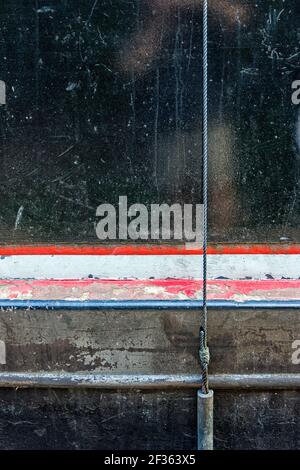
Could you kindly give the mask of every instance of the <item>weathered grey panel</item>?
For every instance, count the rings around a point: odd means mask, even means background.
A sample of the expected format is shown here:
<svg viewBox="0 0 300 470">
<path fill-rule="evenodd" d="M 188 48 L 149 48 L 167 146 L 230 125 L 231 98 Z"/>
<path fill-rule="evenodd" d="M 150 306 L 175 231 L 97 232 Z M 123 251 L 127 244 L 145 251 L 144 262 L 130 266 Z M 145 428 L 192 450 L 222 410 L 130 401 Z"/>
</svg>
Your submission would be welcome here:
<svg viewBox="0 0 300 470">
<path fill-rule="evenodd" d="M 128 450 L 132 449 L 165 450 L 190 450 L 196 448 L 196 393 L 177 392 L 143 393 L 136 392 L 124 393 L 105 393 L 95 390 L 82 391 L 54 390 L 16 390 L 0 389 L 0 449 L 83 449 Z M 295 449 L 300 447 L 299 426 L 299 400 L 297 392 L 275 393 L 246 393 L 216 392 L 215 397 L 215 448 L 222 449 Z"/>
<path fill-rule="evenodd" d="M 0 340 L 5 342 L 6 350 L 6 364 L 0 364 L 0 371 L 52 371 L 56 370 L 75 371 L 91 371 L 115 373 L 171 374 L 198 374 L 198 312 L 194 311 L 142 311 L 136 312 L 106 311 L 0 311 Z M 300 315 L 298 311 L 291 310 L 279 311 L 218 311 L 209 311 L 209 339 L 211 350 L 211 373 L 299 373 L 299 366 L 292 364 L 292 343 L 300 337 Z"/>
</svg>

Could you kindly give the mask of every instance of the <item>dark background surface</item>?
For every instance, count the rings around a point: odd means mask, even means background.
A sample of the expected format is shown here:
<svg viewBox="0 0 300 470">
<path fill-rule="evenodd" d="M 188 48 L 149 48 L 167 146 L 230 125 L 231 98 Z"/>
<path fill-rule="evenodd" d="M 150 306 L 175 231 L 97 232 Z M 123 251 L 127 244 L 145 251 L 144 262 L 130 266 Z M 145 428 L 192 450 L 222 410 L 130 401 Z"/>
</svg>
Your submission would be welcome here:
<svg viewBox="0 0 300 470">
<path fill-rule="evenodd" d="M 201 203 L 201 100 L 202 9 L 199 0 L 98 0 L 9 0 L 0 2 L 0 79 L 7 83 L 7 105 L 0 108 L 0 243 L 54 242 L 98 242 L 95 232 L 96 206 L 105 202 L 117 204 L 119 196 L 127 195 L 130 203 Z M 299 179 L 300 125 L 298 121 L 298 107 L 291 103 L 291 82 L 299 77 L 299 53 L 300 16 L 298 0 L 265 0 L 259 3 L 247 1 L 210 1 L 209 61 L 210 175 L 210 241 L 278 241 L 284 238 L 299 241 L 300 196 Z"/>
<path fill-rule="evenodd" d="M 4 450 L 57 450 L 98 449 L 115 451 L 120 450 L 196 450 L 196 391 L 186 392 L 175 391 L 171 392 L 102 392 L 95 390 L 19 390 L 1 389 L 0 394 L 0 449 Z M 288 450 L 299 449 L 299 403 L 298 392 L 287 391 L 275 394 L 266 392 L 223 392 L 219 391 L 215 393 L 214 448 L 225 450 L 267 449 L 272 450 Z"/>
</svg>

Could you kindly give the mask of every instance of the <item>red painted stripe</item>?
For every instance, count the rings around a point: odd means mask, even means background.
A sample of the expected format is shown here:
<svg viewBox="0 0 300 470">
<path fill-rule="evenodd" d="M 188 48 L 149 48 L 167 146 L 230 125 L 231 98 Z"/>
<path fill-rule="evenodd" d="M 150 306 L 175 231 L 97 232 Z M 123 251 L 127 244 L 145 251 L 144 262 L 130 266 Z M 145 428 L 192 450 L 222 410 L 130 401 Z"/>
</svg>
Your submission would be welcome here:
<svg viewBox="0 0 300 470">
<path fill-rule="evenodd" d="M 127 245 L 122 245 L 66 245 L 30 245 L 14 246 L 4 245 L 0 246 L 0 256 L 25 255 L 95 255 L 99 256 L 104 255 L 125 255 L 129 256 L 134 255 L 201 255 L 203 252 L 202 248 L 195 248 L 183 245 Z M 225 254 L 238 255 L 245 254 L 286 254 L 291 255 L 300 254 L 300 244 L 211 244 L 208 249 L 208 255 Z"/>
<path fill-rule="evenodd" d="M 0 299 L 39 300 L 190 300 L 201 299 L 203 282 L 199 280 L 174 279 L 150 280 L 104 280 L 87 279 L 83 280 L 0 280 Z M 243 280 L 236 281 L 228 280 L 214 280 L 208 282 L 208 300 L 231 300 L 243 302 L 249 300 L 300 300 L 300 280 L 263 280 L 259 281 Z"/>
<path fill-rule="evenodd" d="M 182 246 L 172 245 L 134 245 L 104 245 L 100 246 L 90 245 L 34 245 L 12 246 L 0 246 L 0 256 L 25 255 L 95 255 L 99 256 L 108 255 L 169 255 L 202 254 L 202 249 L 197 249 L 187 250 L 184 245 Z"/>
</svg>

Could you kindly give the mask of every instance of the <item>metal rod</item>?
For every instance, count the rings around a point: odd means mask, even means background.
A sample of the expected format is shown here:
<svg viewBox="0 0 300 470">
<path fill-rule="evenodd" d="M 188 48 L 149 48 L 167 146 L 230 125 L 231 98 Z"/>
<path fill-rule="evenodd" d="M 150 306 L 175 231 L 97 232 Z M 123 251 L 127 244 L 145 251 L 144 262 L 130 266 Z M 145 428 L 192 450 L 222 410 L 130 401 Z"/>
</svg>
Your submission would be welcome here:
<svg viewBox="0 0 300 470">
<path fill-rule="evenodd" d="M 203 393 L 200 391 L 198 391 L 197 398 L 197 450 L 213 450 L 213 428 L 214 394 L 212 390 L 209 390 L 208 393 Z"/>
<path fill-rule="evenodd" d="M 28 372 L 0 372 L 0 388 L 74 388 L 80 388 L 84 389 L 89 388 L 111 390 L 124 390 L 137 389 L 142 390 L 146 389 L 151 390 L 175 390 L 198 389 L 201 385 L 201 375 L 165 375 L 159 374 L 155 375 L 125 374 L 107 374 L 51 372 L 40 372 L 36 373 Z M 215 375 L 210 375 L 210 383 L 214 390 L 256 390 L 260 391 L 277 390 L 300 390 L 300 374 L 217 374 Z"/>
<path fill-rule="evenodd" d="M 55 300 L 13 300 L 8 299 L 4 300 L 0 300 L 0 309 L 16 309 L 47 310 L 195 310 L 203 307 L 203 300 L 138 300 L 134 301 L 130 300 L 118 301 L 103 301 L 99 300 L 91 301 L 77 301 Z M 248 301 L 242 302 L 222 300 L 209 300 L 206 305 L 211 309 L 300 309 L 300 300 L 268 301 Z"/>
</svg>

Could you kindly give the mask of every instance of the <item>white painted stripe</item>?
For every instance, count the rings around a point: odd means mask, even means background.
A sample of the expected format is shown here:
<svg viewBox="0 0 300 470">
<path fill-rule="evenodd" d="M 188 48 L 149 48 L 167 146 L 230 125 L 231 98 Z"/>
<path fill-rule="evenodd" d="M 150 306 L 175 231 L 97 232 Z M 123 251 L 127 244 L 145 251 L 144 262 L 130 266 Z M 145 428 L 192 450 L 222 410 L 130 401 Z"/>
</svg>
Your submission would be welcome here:
<svg viewBox="0 0 300 470">
<path fill-rule="evenodd" d="M 118 256 L 58 255 L 42 255 L 26 256 L 19 255 L 5 257 L 0 260 L 0 279 L 80 279 L 92 276 L 101 279 L 147 279 L 151 278 L 158 279 L 174 278 L 187 279 L 202 279 L 202 256 L 198 255 L 182 256 L 138 256 L 133 255 L 129 256 L 123 255 Z M 208 277 L 213 280 L 222 277 L 230 279 L 266 279 L 271 276 L 275 279 L 287 278 L 296 279 L 300 278 L 300 255 L 209 255 L 208 260 Z"/>
<path fill-rule="evenodd" d="M 6 363 L 6 345 L 4 341 L 0 340 L 0 363 L 1 365 L 5 365 Z"/>
</svg>

